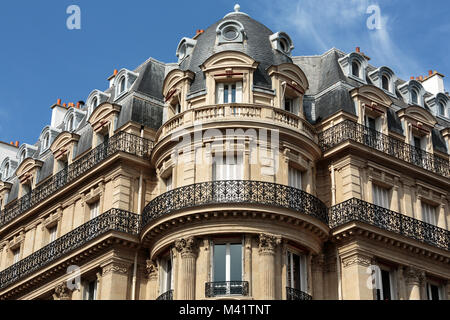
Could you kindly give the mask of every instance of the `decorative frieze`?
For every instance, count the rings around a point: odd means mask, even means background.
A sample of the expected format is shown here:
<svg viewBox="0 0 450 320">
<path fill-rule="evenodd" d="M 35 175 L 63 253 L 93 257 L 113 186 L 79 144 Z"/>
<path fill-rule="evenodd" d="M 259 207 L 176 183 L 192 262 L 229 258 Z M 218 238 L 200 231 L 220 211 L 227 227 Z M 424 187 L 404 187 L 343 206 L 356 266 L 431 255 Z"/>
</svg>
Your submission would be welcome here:
<svg viewBox="0 0 450 320">
<path fill-rule="evenodd" d="M 280 244 L 282 240 L 281 236 L 265 234 L 261 233 L 259 236 L 259 254 L 262 255 L 273 255 L 275 254 L 276 246 Z"/>
<path fill-rule="evenodd" d="M 342 264 L 344 268 L 350 267 L 351 266 L 355 264 L 366 267 L 369 267 L 372 263 L 372 259 L 369 257 L 359 254 L 355 254 L 353 255 L 342 259 Z"/>
<path fill-rule="evenodd" d="M 119 262 L 111 262 L 103 267 L 102 272 L 102 276 L 104 276 L 110 273 L 116 273 L 127 274 L 130 264 L 123 263 Z"/>
</svg>

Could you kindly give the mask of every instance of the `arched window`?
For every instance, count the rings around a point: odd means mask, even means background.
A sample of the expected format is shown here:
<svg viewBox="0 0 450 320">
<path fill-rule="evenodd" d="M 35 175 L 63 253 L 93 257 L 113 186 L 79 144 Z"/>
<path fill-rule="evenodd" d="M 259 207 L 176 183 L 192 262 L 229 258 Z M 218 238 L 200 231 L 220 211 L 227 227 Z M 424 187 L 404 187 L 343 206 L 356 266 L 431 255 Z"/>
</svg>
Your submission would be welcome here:
<svg viewBox="0 0 450 320">
<path fill-rule="evenodd" d="M 119 94 L 125 91 L 125 77 L 122 77 L 119 82 Z"/>
<path fill-rule="evenodd" d="M 382 78 L 382 88 L 387 91 L 389 91 L 389 78 L 385 75 L 383 75 Z"/>
<path fill-rule="evenodd" d="M 352 74 L 353 76 L 360 77 L 360 66 L 358 62 L 357 61 L 353 61 L 352 64 Z"/>
<path fill-rule="evenodd" d="M 73 116 L 71 116 L 68 121 L 67 128 L 68 131 L 72 131 L 73 129 Z"/>
<path fill-rule="evenodd" d="M 9 167 L 9 163 L 7 163 L 4 168 L 3 174 L 4 178 L 4 179 L 8 178 Z"/>
<path fill-rule="evenodd" d="M 20 162 L 21 162 L 25 159 L 26 155 L 26 150 L 23 150 L 20 155 Z"/>
<path fill-rule="evenodd" d="M 439 111 L 439 115 L 444 116 L 445 116 L 445 106 L 441 101 L 438 105 Z"/>
<path fill-rule="evenodd" d="M 95 107 L 97 107 L 98 103 L 98 101 L 97 97 L 94 97 L 91 102 L 91 106 L 93 110 Z"/>
<path fill-rule="evenodd" d="M 44 137 L 43 144 L 43 148 L 44 150 L 48 148 L 49 146 L 49 142 L 50 136 L 49 138 L 49 133 L 46 133 Z"/>
<path fill-rule="evenodd" d="M 418 95 L 416 90 L 414 89 L 412 89 L 411 92 L 411 99 L 412 103 L 417 104 L 418 104 Z"/>
</svg>

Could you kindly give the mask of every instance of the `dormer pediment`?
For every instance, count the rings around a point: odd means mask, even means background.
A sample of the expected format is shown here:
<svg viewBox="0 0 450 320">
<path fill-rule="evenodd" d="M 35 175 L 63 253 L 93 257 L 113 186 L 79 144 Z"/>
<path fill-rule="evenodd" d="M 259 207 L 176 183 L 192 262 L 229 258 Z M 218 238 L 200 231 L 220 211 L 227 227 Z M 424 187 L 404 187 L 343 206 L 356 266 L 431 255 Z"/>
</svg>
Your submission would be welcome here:
<svg viewBox="0 0 450 320">
<path fill-rule="evenodd" d="M 16 171 L 16 175 L 20 181 L 22 183 L 23 183 L 30 179 L 34 176 L 36 176 L 37 171 L 42 167 L 43 163 L 42 161 L 35 159 L 31 158 L 27 158 L 20 164 Z"/>
<path fill-rule="evenodd" d="M 91 125 L 94 131 L 96 132 L 100 131 L 103 127 L 109 123 L 113 123 L 114 117 L 119 115 L 122 106 L 115 104 L 106 102 L 98 106 L 89 117 L 88 121 Z"/>
</svg>

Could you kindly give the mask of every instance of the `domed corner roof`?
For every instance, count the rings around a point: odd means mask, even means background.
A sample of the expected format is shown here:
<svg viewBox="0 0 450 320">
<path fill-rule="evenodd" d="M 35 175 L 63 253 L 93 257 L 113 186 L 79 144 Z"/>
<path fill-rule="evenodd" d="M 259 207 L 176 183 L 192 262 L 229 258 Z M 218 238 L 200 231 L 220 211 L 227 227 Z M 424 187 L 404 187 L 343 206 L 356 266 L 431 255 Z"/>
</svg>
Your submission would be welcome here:
<svg viewBox="0 0 450 320">
<path fill-rule="evenodd" d="M 270 37 L 273 33 L 269 28 L 245 14 L 240 12 L 232 12 L 206 29 L 196 40 L 198 40 L 190 56 L 179 67 L 184 70 L 190 70 L 195 73 L 195 77 L 191 87 L 190 92 L 196 92 L 205 89 L 205 78 L 200 67 L 207 59 L 218 52 L 229 51 L 236 51 L 244 53 L 259 63 L 258 67 L 254 74 L 254 85 L 265 87 L 270 89 L 272 86 L 270 77 L 267 73 L 267 69 L 273 65 L 279 65 L 283 63 L 292 63 L 292 59 L 288 56 L 272 48 Z M 244 28 L 244 35 L 245 39 L 244 43 L 223 43 L 219 45 L 216 44 L 216 30 L 219 24 L 229 20 L 233 20 L 242 24 Z"/>
</svg>

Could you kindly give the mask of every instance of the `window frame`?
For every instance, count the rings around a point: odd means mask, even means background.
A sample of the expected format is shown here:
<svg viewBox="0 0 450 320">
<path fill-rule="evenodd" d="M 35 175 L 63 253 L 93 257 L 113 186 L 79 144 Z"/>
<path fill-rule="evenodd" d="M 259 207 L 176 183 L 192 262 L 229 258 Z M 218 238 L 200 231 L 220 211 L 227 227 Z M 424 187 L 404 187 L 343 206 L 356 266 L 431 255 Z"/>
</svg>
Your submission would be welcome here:
<svg viewBox="0 0 450 320">
<path fill-rule="evenodd" d="M 210 241 L 211 252 L 210 261 L 211 261 L 210 268 L 211 282 L 236 281 L 243 281 L 244 277 L 244 237 L 232 237 L 225 239 L 214 239 Z M 225 258 L 225 280 L 217 281 L 215 278 L 215 245 L 226 245 Z M 231 253 L 230 246 L 233 244 L 240 245 L 241 249 L 241 267 L 240 265 L 241 273 L 241 277 L 240 275 L 241 280 L 231 280 L 231 270 L 232 266 L 231 261 Z"/>
<path fill-rule="evenodd" d="M 308 260 L 307 256 L 303 253 L 296 250 L 292 248 L 287 248 L 285 257 L 286 275 L 286 287 L 304 292 L 304 293 L 308 293 L 308 284 L 309 280 L 308 269 Z M 294 266 L 293 262 L 294 258 L 294 254 L 299 257 L 298 274 L 300 282 L 298 288 L 294 281 L 295 280 L 294 273 Z"/>
<path fill-rule="evenodd" d="M 216 82 L 216 95 L 215 100 L 216 104 L 224 104 L 243 103 L 243 80 L 239 79 L 238 81 L 224 82 Z M 226 100 L 225 97 L 225 92 L 227 92 Z M 233 85 L 234 87 L 234 94 L 233 91 Z M 234 101 L 232 100 L 234 96 Z"/>
</svg>

